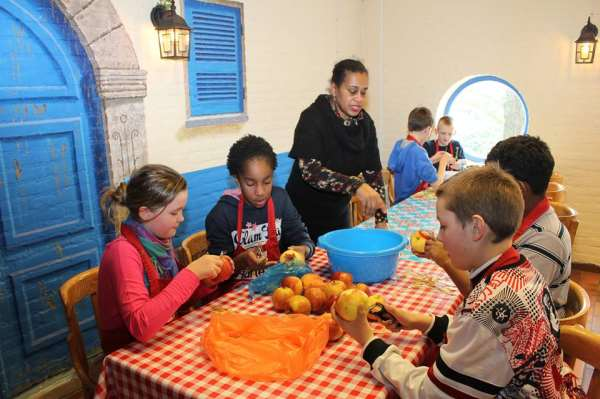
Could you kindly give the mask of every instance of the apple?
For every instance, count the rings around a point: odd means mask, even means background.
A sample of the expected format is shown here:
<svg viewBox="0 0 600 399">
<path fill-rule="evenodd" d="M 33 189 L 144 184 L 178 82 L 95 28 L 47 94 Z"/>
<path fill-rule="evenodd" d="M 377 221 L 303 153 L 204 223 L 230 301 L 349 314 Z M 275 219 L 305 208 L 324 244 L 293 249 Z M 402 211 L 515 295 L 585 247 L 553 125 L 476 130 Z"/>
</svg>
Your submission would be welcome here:
<svg viewBox="0 0 600 399">
<path fill-rule="evenodd" d="M 313 287 L 321 287 L 325 285 L 325 283 L 322 278 L 318 274 L 314 273 L 307 273 L 301 277 L 301 280 L 305 291 L 306 289 Z"/>
<path fill-rule="evenodd" d="M 346 289 L 345 283 L 339 280 L 333 280 L 328 282 L 324 285 L 322 289 L 323 289 L 327 297 L 327 308 L 331 307 L 337 297 L 340 293 Z"/>
<path fill-rule="evenodd" d="M 214 278 L 205 280 L 206 285 L 213 286 L 225 281 L 229 279 L 233 273 L 235 269 L 233 262 L 228 256 L 222 256 L 222 265 L 219 274 Z"/>
<path fill-rule="evenodd" d="M 302 266 L 306 264 L 304 255 L 292 249 L 288 249 L 280 255 L 279 262 L 287 265 L 294 266 Z"/>
<path fill-rule="evenodd" d="M 342 292 L 338 297 L 335 303 L 335 310 L 338 315 L 345 320 L 352 321 L 356 319 L 359 305 L 367 307 L 368 303 L 368 295 L 357 289 L 349 289 Z"/>
<path fill-rule="evenodd" d="M 344 334 L 343 330 L 332 317 L 331 313 L 325 313 L 321 316 L 323 317 L 327 320 L 329 328 L 329 341 L 331 342 L 339 340 Z"/>
<path fill-rule="evenodd" d="M 272 297 L 273 307 L 278 311 L 286 311 L 290 308 L 288 302 L 291 297 L 295 295 L 292 289 L 287 287 L 279 287 L 274 290 Z"/>
<path fill-rule="evenodd" d="M 298 295 L 302 294 L 303 290 L 303 286 L 302 281 L 299 277 L 295 276 L 286 276 L 286 277 L 282 279 L 281 284 L 282 287 L 286 287 L 291 288 L 294 293 Z"/>
<path fill-rule="evenodd" d="M 353 277 L 351 273 L 343 272 L 337 271 L 339 272 L 334 272 L 331 277 L 331 280 L 337 280 L 342 281 L 346 284 L 346 288 L 350 288 L 352 286 L 353 278 Z"/>
<path fill-rule="evenodd" d="M 364 283 L 358 283 L 353 287 L 360 290 L 364 292 L 368 295 L 370 296 L 371 295 L 369 287 Z"/>
<path fill-rule="evenodd" d="M 427 240 L 431 239 L 431 236 L 427 233 L 423 231 L 415 231 L 411 236 L 411 246 L 414 251 L 418 253 L 424 253 L 425 251 L 425 245 Z"/>
<path fill-rule="evenodd" d="M 315 313 L 320 313 L 326 310 L 327 302 L 327 296 L 322 288 L 312 287 L 305 290 L 304 295 L 309 301 L 311 305 L 311 311 Z"/>
<path fill-rule="evenodd" d="M 292 313 L 310 314 L 311 310 L 311 304 L 309 300 L 305 297 L 301 295 L 292 295 L 288 300 L 289 309 L 290 309 Z"/>
</svg>

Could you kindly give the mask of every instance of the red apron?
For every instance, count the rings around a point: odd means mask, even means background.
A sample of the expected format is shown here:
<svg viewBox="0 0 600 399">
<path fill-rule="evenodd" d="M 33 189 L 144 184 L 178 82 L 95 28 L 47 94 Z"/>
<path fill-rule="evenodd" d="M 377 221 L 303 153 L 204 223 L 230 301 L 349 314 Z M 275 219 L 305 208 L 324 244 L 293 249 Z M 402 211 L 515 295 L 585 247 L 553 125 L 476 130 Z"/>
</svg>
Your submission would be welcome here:
<svg viewBox="0 0 600 399">
<path fill-rule="evenodd" d="M 148 279 L 150 287 L 150 297 L 154 297 L 171 282 L 172 278 L 160 278 L 155 266 L 151 258 L 141 243 L 136 233 L 124 224 L 121 227 L 121 235 L 126 238 L 129 243 L 131 243 L 140 255 L 145 273 Z M 131 342 L 136 341 L 126 328 L 119 330 L 105 330 L 98 326 L 101 340 L 101 345 L 105 353 L 107 354 L 126 345 Z M 205 287 L 201 283 L 190 298 L 190 300 L 181 306 L 180 310 L 185 309 L 191 301 L 196 301 L 207 296 L 214 291 L 217 287 Z"/>
<path fill-rule="evenodd" d="M 268 239 L 261 249 L 265 250 L 267 254 L 267 261 L 279 261 L 280 255 L 279 243 L 277 239 L 274 204 L 272 198 L 269 198 L 267 203 L 268 219 Z M 241 238 L 243 219 L 243 210 L 245 201 L 243 195 L 240 195 L 237 211 L 237 240 L 238 244 L 233 255 L 235 257 L 247 250 L 241 246 Z"/>
<path fill-rule="evenodd" d="M 425 181 L 421 181 L 420 183 L 413 194 L 417 193 L 426 189 L 429 187 L 429 183 L 428 183 Z M 409 134 L 407 136 L 407 140 L 409 141 L 413 141 L 418 145 L 422 147 L 422 146 L 416 139 L 413 135 Z"/>
<path fill-rule="evenodd" d="M 450 153 L 452 157 L 454 157 L 454 153 L 453 148 L 450 141 L 447 147 L 448 147 Z M 439 144 L 437 139 L 435 142 L 435 153 L 439 152 L 440 150 Z"/>
<path fill-rule="evenodd" d="M 452 144 L 452 142 L 449 142 L 447 148 L 449 151 L 450 155 L 454 158 L 454 150 Z M 435 141 L 435 153 L 439 152 L 440 150 L 440 149 L 437 138 Z M 451 168 L 448 164 L 446 167 L 446 170 L 451 170 Z"/>
</svg>

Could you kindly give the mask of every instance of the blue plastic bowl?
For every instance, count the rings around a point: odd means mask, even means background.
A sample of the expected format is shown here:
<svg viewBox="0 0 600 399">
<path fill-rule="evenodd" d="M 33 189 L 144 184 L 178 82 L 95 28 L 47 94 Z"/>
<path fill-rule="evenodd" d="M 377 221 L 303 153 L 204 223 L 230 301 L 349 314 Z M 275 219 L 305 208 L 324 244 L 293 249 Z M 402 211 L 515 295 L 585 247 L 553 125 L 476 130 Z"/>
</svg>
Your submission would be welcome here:
<svg viewBox="0 0 600 399">
<path fill-rule="evenodd" d="M 341 271 L 351 273 L 355 282 L 374 283 L 383 281 L 395 274 L 399 252 L 408 244 L 407 238 L 393 231 L 372 228 L 368 229 L 353 228 L 333 231 L 322 235 L 318 240 L 318 245 L 327 251 L 330 264 L 333 272 Z"/>
</svg>

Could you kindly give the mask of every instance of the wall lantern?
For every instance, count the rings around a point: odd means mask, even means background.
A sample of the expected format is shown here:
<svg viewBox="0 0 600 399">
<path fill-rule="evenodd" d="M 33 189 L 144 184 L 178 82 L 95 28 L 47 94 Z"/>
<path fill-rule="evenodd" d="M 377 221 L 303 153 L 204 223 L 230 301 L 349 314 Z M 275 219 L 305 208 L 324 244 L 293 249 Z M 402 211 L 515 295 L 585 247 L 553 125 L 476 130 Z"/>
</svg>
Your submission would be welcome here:
<svg viewBox="0 0 600 399">
<path fill-rule="evenodd" d="M 588 17 L 587 24 L 582 28 L 580 36 L 575 42 L 576 46 L 575 62 L 578 64 L 587 63 L 593 63 L 596 44 L 597 42 L 596 36 L 598 35 L 598 29 L 595 25 L 590 22 L 590 17 Z"/>
<path fill-rule="evenodd" d="M 182 17 L 176 13 L 175 1 L 171 0 L 170 5 L 161 3 L 155 6 L 151 12 L 151 20 L 158 34 L 160 53 L 161 58 L 170 59 L 189 59 L 189 44 L 190 28 Z"/>
</svg>

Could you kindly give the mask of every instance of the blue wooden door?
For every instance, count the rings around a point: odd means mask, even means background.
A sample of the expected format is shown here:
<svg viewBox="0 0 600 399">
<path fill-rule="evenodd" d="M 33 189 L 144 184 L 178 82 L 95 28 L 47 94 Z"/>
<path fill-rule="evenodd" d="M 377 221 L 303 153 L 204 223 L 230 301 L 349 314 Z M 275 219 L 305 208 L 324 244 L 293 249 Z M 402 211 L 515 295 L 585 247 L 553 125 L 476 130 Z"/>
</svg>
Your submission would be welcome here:
<svg viewBox="0 0 600 399">
<path fill-rule="evenodd" d="M 98 208 L 98 188 L 106 183 L 106 171 L 102 124 L 91 65 L 78 39 L 61 13 L 49 0 L 1 0 L 0 5 L 0 343 L 0 396 L 7 397 L 71 366 L 66 343 L 67 328 L 58 292 L 60 285 L 71 276 L 98 264 L 103 243 L 100 214 Z M 99 347 L 90 304 L 80 308 L 87 341 L 92 350 Z"/>
</svg>

